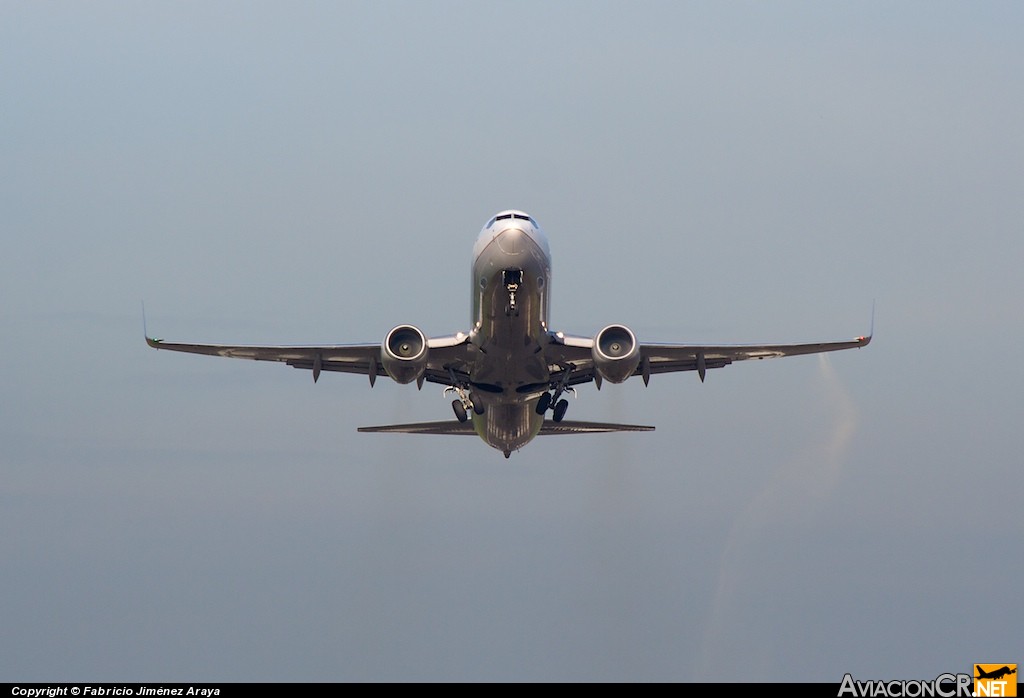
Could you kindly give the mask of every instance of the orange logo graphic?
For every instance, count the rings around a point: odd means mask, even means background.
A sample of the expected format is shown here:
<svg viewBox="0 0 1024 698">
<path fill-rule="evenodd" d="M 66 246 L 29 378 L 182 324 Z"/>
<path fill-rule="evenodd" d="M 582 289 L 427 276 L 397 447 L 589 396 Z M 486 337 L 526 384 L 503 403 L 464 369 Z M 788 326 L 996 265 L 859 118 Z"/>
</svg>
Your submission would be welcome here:
<svg viewBox="0 0 1024 698">
<path fill-rule="evenodd" d="M 1017 696 L 1017 664 L 974 664 L 974 696 L 981 698 L 997 697 L 1001 698 Z"/>
</svg>

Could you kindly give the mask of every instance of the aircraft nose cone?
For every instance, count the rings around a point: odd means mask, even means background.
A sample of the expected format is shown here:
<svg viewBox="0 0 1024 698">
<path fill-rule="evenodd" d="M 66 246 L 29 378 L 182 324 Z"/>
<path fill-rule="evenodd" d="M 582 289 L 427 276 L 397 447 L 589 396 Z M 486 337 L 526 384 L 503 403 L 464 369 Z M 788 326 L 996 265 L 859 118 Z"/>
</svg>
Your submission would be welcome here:
<svg viewBox="0 0 1024 698">
<path fill-rule="evenodd" d="M 504 231 L 498 235 L 497 240 L 499 247 L 503 253 L 510 255 L 516 255 L 520 254 L 525 250 L 525 246 L 528 239 L 526 233 L 519 229 L 515 228 L 511 228 Z"/>
</svg>

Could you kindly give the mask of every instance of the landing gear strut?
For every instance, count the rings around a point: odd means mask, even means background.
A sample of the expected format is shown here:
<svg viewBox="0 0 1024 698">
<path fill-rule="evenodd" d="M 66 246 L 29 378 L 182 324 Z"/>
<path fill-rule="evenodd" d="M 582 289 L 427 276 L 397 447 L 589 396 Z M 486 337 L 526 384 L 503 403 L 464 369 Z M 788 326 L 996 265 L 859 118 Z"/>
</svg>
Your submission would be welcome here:
<svg viewBox="0 0 1024 698">
<path fill-rule="evenodd" d="M 503 271 L 503 281 L 508 293 L 508 302 L 506 306 L 506 316 L 519 316 L 519 309 L 517 305 L 517 294 L 519 287 L 523 280 L 523 274 L 522 270 L 517 270 L 509 269 Z"/>
</svg>

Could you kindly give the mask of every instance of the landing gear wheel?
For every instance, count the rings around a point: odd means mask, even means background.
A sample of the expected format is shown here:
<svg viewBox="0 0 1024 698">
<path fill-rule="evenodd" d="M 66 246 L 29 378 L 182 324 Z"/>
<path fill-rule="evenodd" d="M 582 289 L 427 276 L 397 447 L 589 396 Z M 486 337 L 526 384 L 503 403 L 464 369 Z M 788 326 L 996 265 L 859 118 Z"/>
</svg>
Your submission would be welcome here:
<svg viewBox="0 0 1024 698">
<path fill-rule="evenodd" d="M 551 399 L 551 393 L 544 392 L 540 397 L 536 406 L 536 413 L 543 416 L 548 409 L 550 405 Z"/>
<path fill-rule="evenodd" d="M 457 399 L 452 401 L 452 407 L 456 417 L 459 422 L 466 422 L 468 418 L 467 412 L 465 408 L 460 400 Z"/>
<path fill-rule="evenodd" d="M 485 406 L 481 403 L 478 404 L 475 400 L 473 403 L 473 412 L 478 415 L 483 415 L 485 412 Z"/>
<path fill-rule="evenodd" d="M 555 405 L 553 412 L 553 420 L 560 423 L 563 419 L 568 408 L 568 401 L 565 399 L 560 399 Z"/>
</svg>

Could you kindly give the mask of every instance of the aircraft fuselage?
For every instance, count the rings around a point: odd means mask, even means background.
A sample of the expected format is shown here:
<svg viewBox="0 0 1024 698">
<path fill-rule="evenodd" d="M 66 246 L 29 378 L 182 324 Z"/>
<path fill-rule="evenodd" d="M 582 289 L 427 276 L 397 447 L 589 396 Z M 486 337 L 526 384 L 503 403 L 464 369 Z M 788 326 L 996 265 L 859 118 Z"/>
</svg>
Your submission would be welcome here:
<svg viewBox="0 0 1024 698">
<path fill-rule="evenodd" d="M 516 211 L 505 211 L 492 218 L 481 232 L 474 247 L 472 270 L 473 307 L 470 340 L 478 351 L 469 371 L 473 402 L 483 406 L 483 414 L 472 413 L 474 429 L 490 445 L 506 453 L 522 447 L 538 434 L 545 418 L 536 411 L 537 399 L 548 389 L 550 376 L 544 349 L 549 340 L 548 326 L 551 272 L 551 257 L 547 240 L 542 230 L 527 214 Z"/>
</svg>

